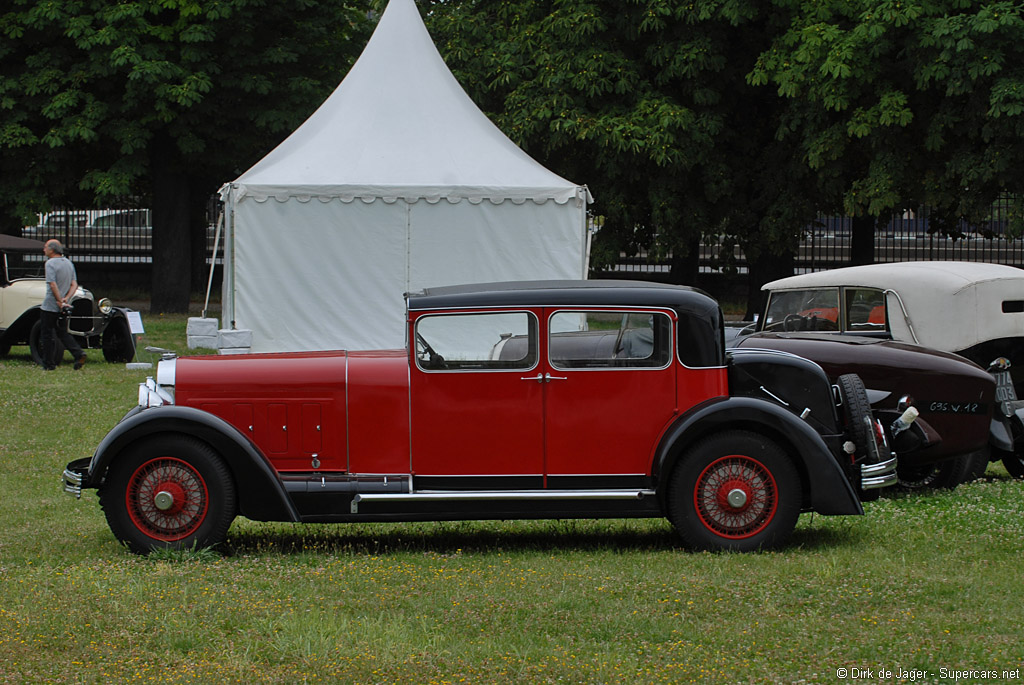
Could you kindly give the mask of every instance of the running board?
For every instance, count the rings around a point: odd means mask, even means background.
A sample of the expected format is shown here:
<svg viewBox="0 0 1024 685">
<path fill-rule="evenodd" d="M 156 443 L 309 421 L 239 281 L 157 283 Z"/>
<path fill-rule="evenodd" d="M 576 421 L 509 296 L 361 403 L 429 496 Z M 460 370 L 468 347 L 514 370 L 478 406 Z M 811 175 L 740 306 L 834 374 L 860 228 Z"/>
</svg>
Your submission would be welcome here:
<svg viewBox="0 0 1024 685">
<path fill-rule="evenodd" d="M 449 501 L 488 501 L 587 500 L 638 500 L 656 495 L 655 490 L 645 490 L 628 489 L 624 490 L 533 490 L 519 491 L 424 491 L 413 493 L 357 493 L 351 501 L 351 514 L 359 514 L 358 507 L 361 502 L 426 502 Z"/>
</svg>

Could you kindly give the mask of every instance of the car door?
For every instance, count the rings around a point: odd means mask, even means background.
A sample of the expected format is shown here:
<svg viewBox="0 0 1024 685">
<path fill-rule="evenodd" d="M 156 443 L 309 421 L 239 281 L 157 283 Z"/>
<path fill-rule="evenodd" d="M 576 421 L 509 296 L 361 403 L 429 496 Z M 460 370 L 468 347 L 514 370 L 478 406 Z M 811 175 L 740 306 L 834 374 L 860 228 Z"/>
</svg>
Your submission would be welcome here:
<svg viewBox="0 0 1024 685">
<path fill-rule="evenodd" d="M 641 476 L 649 473 L 653 451 L 662 432 L 677 413 L 676 376 L 673 360 L 674 312 L 636 309 L 624 310 L 553 309 L 544 311 L 548 321 L 547 350 L 544 368 L 546 465 L 549 487 L 570 486 L 601 485 L 604 476 Z"/>
<path fill-rule="evenodd" d="M 538 488 L 543 486 L 543 385 L 538 383 L 540 352 L 538 314 L 528 311 L 494 311 L 486 312 L 443 312 L 422 314 L 412 323 L 413 355 L 410 384 L 411 430 L 411 465 L 420 488 L 432 483 L 444 488 Z"/>
</svg>

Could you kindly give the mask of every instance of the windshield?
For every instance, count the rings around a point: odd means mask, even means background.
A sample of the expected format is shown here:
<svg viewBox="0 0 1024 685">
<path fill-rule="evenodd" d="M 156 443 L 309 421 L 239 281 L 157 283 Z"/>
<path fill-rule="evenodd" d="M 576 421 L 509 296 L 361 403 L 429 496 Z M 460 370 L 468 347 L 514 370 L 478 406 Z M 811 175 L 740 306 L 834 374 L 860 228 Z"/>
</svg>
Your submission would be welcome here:
<svg viewBox="0 0 1024 685">
<path fill-rule="evenodd" d="M 883 333 L 888 331 L 885 292 L 874 288 L 846 287 L 844 288 L 821 288 L 772 292 L 769 299 L 763 330 L 778 332 L 794 331 Z M 840 308 L 840 291 L 844 307 Z"/>
<path fill-rule="evenodd" d="M 773 292 L 770 296 L 763 329 L 767 331 L 839 331 L 839 288 L 824 288 L 803 290 Z"/>
</svg>

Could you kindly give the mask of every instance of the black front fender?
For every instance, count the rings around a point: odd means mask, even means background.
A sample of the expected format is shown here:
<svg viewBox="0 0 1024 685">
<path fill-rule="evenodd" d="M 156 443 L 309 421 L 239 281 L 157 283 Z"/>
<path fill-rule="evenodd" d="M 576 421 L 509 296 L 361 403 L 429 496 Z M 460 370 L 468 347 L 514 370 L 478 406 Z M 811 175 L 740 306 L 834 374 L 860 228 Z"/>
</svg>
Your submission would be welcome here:
<svg viewBox="0 0 1024 685">
<path fill-rule="evenodd" d="M 237 488 L 241 514 L 253 520 L 268 521 L 299 521 L 300 517 L 276 472 L 263 454 L 235 427 L 217 416 L 197 409 L 172 405 L 145 409 L 138 407 L 129 412 L 103 439 L 92 457 L 84 487 L 100 487 L 108 469 L 122 451 L 138 440 L 162 433 L 175 433 L 191 435 L 208 443 L 225 461 L 233 475 Z"/>
<path fill-rule="evenodd" d="M 665 498 L 664 484 L 676 463 L 696 441 L 708 435 L 727 430 L 743 429 L 762 434 L 776 442 L 793 458 L 809 489 L 810 508 L 823 515 L 864 514 L 861 503 L 843 468 L 824 438 L 805 422 L 783 408 L 769 401 L 746 397 L 720 397 L 701 403 L 680 416 L 664 435 L 655 456 L 654 475 L 659 485 L 659 497 Z M 840 436 L 828 436 L 838 450 Z"/>
</svg>

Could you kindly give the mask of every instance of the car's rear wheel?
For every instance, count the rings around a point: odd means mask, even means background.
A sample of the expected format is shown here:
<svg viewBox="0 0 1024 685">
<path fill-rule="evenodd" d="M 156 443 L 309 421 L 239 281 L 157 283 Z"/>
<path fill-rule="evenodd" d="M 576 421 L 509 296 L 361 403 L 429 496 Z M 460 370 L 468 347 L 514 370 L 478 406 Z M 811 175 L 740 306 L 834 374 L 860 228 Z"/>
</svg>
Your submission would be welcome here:
<svg viewBox="0 0 1024 685">
<path fill-rule="evenodd" d="M 710 436 L 697 443 L 679 461 L 670 478 L 667 495 L 668 516 L 687 546 L 697 549 L 746 551 L 775 547 L 783 543 L 793 531 L 800 511 L 800 482 L 798 473 L 784 451 L 772 440 L 748 431 L 729 431 Z"/>
<path fill-rule="evenodd" d="M 223 461 L 207 444 L 188 436 L 164 434 L 135 444 L 111 466 L 107 479 L 100 491 L 100 501 L 111 529 L 117 538 L 134 552 L 144 554 L 159 548 L 187 549 L 213 546 L 224 540 L 236 511 L 236 494 L 230 473 Z"/>
<path fill-rule="evenodd" d="M 118 316 L 110 321 L 103 333 L 101 345 L 105 360 L 112 363 L 124 363 L 131 362 L 135 355 L 135 345 L 128 322 L 125 318 Z"/>
<path fill-rule="evenodd" d="M 29 343 L 30 353 L 33 361 L 41 366 L 45 366 L 41 345 L 41 337 L 42 326 L 41 321 L 36 321 L 30 329 L 29 338 Z M 54 347 L 53 354 L 53 363 L 58 366 L 63 359 L 65 349 L 63 343 L 55 336 L 53 340 Z"/>
</svg>

